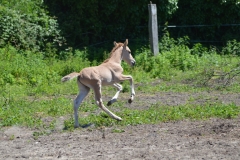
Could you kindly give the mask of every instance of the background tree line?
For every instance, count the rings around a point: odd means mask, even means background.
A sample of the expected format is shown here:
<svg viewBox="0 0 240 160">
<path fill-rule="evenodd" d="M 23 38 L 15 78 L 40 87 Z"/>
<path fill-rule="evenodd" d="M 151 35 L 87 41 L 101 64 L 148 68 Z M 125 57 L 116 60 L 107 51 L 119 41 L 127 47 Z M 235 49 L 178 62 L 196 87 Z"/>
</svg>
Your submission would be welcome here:
<svg viewBox="0 0 240 160">
<path fill-rule="evenodd" d="M 96 0 L 73 0 L 69 1 L 63 0 L 1 0 L 0 11 L 0 47 L 10 44 L 21 49 L 28 49 L 40 51 L 47 51 L 57 49 L 62 50 L 69 46 L 76 49 L 95 44 L 107 41 L 122 40 L 126 38 L 145 41 L 148 41 L 148 5 L 149 1 L 143 0 L 136 1 L 132 0 L 114 0 L 110 1 L 104 0 L 100 1 Z M 219 45 L 223 45 L 229 40 L 240 40 L 239 32 L 240 26 L 222 26 L 222 24 L 239 24 L 240 20 L 240 5 L 237 0 L 194 0 L 190 1 L 186 0 L 152 0 L 152 3 L 156 4 L 158 8 L 158 15 L 159 33 L 159 37 L 163 33 L 162 30 L 166 29 L 172 37 L 188 36 L 190 40 L 209 41 L 214 43 L 214 41 L 221 41 Z M 212 25 L 207 27 L 187 27 L 171 29 L 166 28 L 166 24 L 175 25 Z"/>
<path fill-rule="evenodd" d="M 178 8 L 171 19 L 169 20 L 169 24 L 184 26 L 189 25 L 196 25 L 191 27 L 184 27 L 175 29 L 173 28 L 170 32 L 176 37 L 181 37 L 187 35 L 192 40 L 202 42 L 206 42 L 210 45 L 215 45 L 219 46 L 225 45 L 227 41 L 235 39 L 235 40 L 239 41 L 240 37 L 238 33 L 240 32 L 240 5 L 239 0 L 194 0 L 190 1 L 186 0 L 178 0 Z"/>
</svg>

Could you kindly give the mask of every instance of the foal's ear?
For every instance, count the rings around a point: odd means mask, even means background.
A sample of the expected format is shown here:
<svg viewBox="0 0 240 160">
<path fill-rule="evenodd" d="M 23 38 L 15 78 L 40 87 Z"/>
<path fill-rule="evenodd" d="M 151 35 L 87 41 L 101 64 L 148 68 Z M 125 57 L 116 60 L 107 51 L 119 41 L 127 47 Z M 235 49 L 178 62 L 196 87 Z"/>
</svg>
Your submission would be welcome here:
<svg viewBox="0 0 240 160">
<path fill-rule="evenodd" d="M 113 43 L 115 47 L 117 44 L 117 42 L 115 41 Z"/>
<path fill-rule="evenodd" d="M 127 46 L 128 44 L 128 39 L 126 39 L 125 43 L 124 41 L 124 46 Z"/>
</svg>

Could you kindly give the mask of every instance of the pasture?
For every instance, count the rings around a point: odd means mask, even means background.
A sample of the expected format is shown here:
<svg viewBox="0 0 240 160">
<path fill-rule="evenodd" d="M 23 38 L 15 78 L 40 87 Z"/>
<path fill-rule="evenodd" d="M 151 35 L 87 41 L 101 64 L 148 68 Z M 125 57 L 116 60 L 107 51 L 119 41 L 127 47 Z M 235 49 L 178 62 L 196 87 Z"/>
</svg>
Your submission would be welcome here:
<svg viewBox="0 0 240 160">
<path fill-rule="evenodd" d="M 16 50 L 11 47 L 0 49 L 1 53 L 0 62 L 1 74 L 0 83 L 1 87 L 0 102 L 0 159 L 113 159 L 240 159 L 240 152 L 240 119 L 239 114 L 240 110 L 239 85 L 239 57 L 235 55 L 220 55 L 215 49 L 204 50 L 200 46 L 191 49 L 180 44 L 162 49 L 161 55 L 154 57 L 150 56 L 148 48 L 141 48 L 133 53 L 137 64 L 133 69 L 123 62 L 124 74 L 132 74 L 135 84 L 136 95 L 131 105 L 127 102 L 131 93 L 129 82 L 122 82 L 123 90 L 119 96 L 118 101 L 108 107 L 112 111 L 121 117 L 123 121 L 117 121 L 111 118 L 96 106 L 92 90 L 87 96 L 79 109 L 79 122 L 82 127 L 74 129 L 73 106 L 73 100 L 78 92 L 76 80 L 64 83 L 60 82 L 62 76 L 89 66 L 100 64 L 100 62 L 88 60 L 84 51 L 75 51 L 75 53 L 69 53 L 69 58 L 63 60 L 52 57 L 45 58 L 38 54 L 34 54 L 26 52 L 16 54 Z M 102 87 L 102 93 L 103 103 L 106 104 L 116 94 L 116 89 L 111 87 Z"/>
</svg>

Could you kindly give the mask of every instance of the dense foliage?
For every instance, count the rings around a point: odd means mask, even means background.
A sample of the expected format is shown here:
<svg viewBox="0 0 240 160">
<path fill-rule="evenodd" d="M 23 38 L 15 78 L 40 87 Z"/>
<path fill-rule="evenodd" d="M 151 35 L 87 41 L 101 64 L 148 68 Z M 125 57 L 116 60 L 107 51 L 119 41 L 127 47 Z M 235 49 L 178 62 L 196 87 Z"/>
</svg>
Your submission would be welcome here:
<svg viewBox="0 0 240 160">
<path fill-rule="evenodd" d="M 47 0 L 43 2 L 48 6 L 48 9 L 52 15 L 57 16 L 61 29 L 68 40 L 69 44 L 74 47 L 78 47 L 85 46 L 90 44 L 101 43 L 105 41 L 121 40 L 127 38 L 140 38 L 146 40 L 148 39 L 148 30 L 147 26 L 148 22 L 148 7 L 149 1 L 143 0 L 138 0 L 137 3 L 133 0 L 120 0 L 122 1 L 115 0 L 111 1 L 101 0 L 103 1 L 95 0 L 88 1 L 86 0 L 73 0 L 69 1 L 61 0 Z M 177 7 L 177 0 L 154 0 L 151 2 L 157 4 L 158 10 L 158 19 L 160 24 L 165 22 L 176 11 Z"/>
<path fill-rule="evenodd" d="M 80 1 L 74 0 L 69 1 L 61 0 L 31 0 L 2 0 L 0 7 L 0 46 L 3 47 L 9 43 L 19 49 L 27 49 L 38 51 L 43 51 L 46 56 L 54 56 L 51 54 L 61 54 L 61 58 L 65 53 L 65 49 L 69 47 L 80 49 L 84 47 L 93 45 L 106 44 L 115 40 L 121 41 L 127 38 L 132 39 L 132 42 L 137 43 L 141 41 L 146 44 L 148 41 L 148 1 L 141 0 L 136 3 L 132 0 L 112 1 L 100 1 L 94 0 L 88 1 L 84 0 Z M 170 35 L 175 38 L 186 36 L 190 37 L 190 42 L 205 42 L 211 45 L 218 45 L 223 46 L 230 40 L 240 40 L 239 35 L 240 27 L 238 23 L 240 20 L 240 7 L 239 0 L 216 0 L 212 1 L 206 0 L 195 0 L 191 1 L 183 0 L 156 0 L 151 2 L 157 5 L 158 13 L 159 34 L 162 38 L 162 30 L 167 24 L 184 26 L 186 27 L 168 28 Z M 56 51 L 58 48 L 61 53 Z M 97 59 L 100 57 L 96 55 Z"/>
<path fill-rule="evenodd" d="M 69 2 L 62 0 L 54 0 L 45 2 L 51 14 L 58 17 L 61 29 L 68 40 L 69 44 L 74 47 L 79 47 L 94 44 L 103 43 L 106 41 L 121 40 L 125 38 L 140 39 L 144 41 L 148 41 L 148 5 L 149 1 L 141 0 L 136 3 L 132 0 L 112 1 L 99 1 L 95 0 L 87 1 L 80 1 L 74 0 Z M 169 28 L 170 34 L 176 38 L 185 36 L 189 36 L 192 42 L 205 42 L 210 45 L 225 45 L 228 40 L 240 40 L 238 35 L 240 28 L 238 24 L 240 15 L 240 5 L 237 0 L 195 0 L 191 1 L 185 0 L 154 0 L 151 2 L 157 5 L 158 13 L 159 34 L 161 37 L 161 32 L 165 24 L 185 26 L 188 25 L 195 25 L 195 26 L 175 28 Z M 198 25 L 211 25 L 209 26 L 202 26 L 198 27 Z M 227 24 L 235 24 L 232 26 Z"/>
<path fill-rule="evenodd" d="M 169 21 L 169 25 L 173 25 L 184 26 L 182 27 L 169 29 L 169 32 L 171 32 L 171 35 L 175 37 L 189 36 L 192 41 L 196 41 L 202 43 L 221 46 L 226 44 L 227 41 L 235 39 L 240 41 L 240 37 L 238 33 L 240 32 L 240 5 L 239 0 L 190 0 L 192 1 L 186 0 L 178 0 L 178 9 L 175 13 L 173 17 Z"/>
<path fill-rule="evenodd" d="M 57 48 L 64 44 L 64 39 L 61 35 L 58 27 L 58 23 L 56 18 L 49 16 L 47 10 L 45 10 L 43 5 L 40 0 L 33 0 L 35 1 L 27 0 L 2 0 L 0 7 L 0 46 L 3 47 L 10 44 L 19 49 L 38 51 L 46 51 L 50 48 Z"/>
</svg>

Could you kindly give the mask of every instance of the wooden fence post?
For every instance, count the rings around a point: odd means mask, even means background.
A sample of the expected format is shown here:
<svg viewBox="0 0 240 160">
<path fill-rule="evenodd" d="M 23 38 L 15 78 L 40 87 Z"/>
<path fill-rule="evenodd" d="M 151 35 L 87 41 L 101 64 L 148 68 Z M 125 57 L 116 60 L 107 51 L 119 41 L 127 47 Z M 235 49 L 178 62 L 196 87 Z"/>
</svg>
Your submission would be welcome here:
<svg viewBox="0 0 240 160">
<path fill-rule="evenodd" d="M 151 50 L 154 55 L 157 55 L 159 53 L 158 38 L 158 32 L 157 15 L 157 9 L 156 4 L 152 4 L 150 0 L 150 4 L 148 4 L 149 16 L 149 34 L 150 44 Z"/>
</svg>

